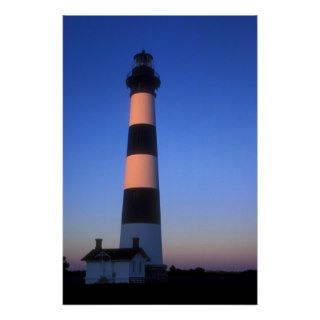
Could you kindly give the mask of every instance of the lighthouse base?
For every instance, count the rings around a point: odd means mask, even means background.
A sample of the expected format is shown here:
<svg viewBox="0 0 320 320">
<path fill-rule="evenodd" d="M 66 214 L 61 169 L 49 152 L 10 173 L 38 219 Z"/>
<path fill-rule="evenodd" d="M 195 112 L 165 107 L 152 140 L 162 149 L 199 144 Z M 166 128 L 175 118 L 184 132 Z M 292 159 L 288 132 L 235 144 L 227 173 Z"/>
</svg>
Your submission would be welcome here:
<svg viewBox="0 0 320 320">
<path fill-rule="evenodd" d="M 167 266 L 162 264 L 160 265 L 146 265 L 145 268 L 145 281 L 150 283 L 151 282 L 166 282 L 168 281 L 168 277 L 166 272 Z"/>
</svg>

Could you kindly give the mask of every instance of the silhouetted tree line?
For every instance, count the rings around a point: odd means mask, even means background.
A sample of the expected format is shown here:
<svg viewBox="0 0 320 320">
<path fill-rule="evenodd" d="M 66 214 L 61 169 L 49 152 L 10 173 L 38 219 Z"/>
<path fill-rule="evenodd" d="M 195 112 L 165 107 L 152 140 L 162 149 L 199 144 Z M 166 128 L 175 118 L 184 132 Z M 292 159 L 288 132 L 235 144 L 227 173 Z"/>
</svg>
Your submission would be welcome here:
<svg viewBox="0 0 320 320">
<path fill-rule="evenodd" d="M 205 269 L 201 268 L 202 267 L 197 267 L 194 269 L 190 269 L 186 270 L 177 268 L 173 265 L 169 268 L 168 274 L 181 274 L 185 273 L 194 274 L 199 274 L 203 275 L 205 273 Z"/>
<path fill-rule="evenodd" d="M 181 269 L 177 268 L 173 265 L 172 265 L 167 272 L 168 276 L 172 278 L 217 278 L 221 279 L 225 278 L 238 277 L 244 278 L 245 277 L 256 277 L 257 273 L 257 271 L 255 270 L 237 271 L 210 271 L 212 270 L 207 271 L 204 269 L 200 267 L 196 267 L 195 269 Z"/>
<path fill-rule="evenodd" d="M 65 256 L 63 256 L 63 272 L 64 274 L 68 272 L 68 269 L 70 265 L 69 264 L 67 261 Z"/>
<path fill-rule="evenodd" d="M 63 277 L 64 283 L 84 283 L 85 279 L 85 276 L 86 272 L 84 271 L 72 271 L 68 270 L 68 269 L 70 265 L 67 261 L 66 257 L 64 255 L 63 258 Z"/>
</svg>

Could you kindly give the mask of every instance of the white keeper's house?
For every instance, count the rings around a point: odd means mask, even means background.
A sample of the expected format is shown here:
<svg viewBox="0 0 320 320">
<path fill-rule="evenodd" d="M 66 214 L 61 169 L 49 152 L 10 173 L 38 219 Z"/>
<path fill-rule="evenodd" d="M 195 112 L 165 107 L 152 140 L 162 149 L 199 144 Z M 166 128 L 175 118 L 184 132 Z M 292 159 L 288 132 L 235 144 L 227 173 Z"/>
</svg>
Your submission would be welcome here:
<svg viewBox="0 0 320 320">
<path fill-rule="evenodd" d="M 150 259 L 142 248 L 139 247 L 139 238 L 133 238 L 132 246 L 131 248 L 109 249 L 102 249 L 102 239 L 96 239 L 96 245 L 94 249 L 89 252 L 86 256 L 81 259 L 82 261 L 86 261 L 86 276 L 85 280 L 86 284 L 101 283 L 126 283 L 145 282 L 145 265 Z"/>
</svg>

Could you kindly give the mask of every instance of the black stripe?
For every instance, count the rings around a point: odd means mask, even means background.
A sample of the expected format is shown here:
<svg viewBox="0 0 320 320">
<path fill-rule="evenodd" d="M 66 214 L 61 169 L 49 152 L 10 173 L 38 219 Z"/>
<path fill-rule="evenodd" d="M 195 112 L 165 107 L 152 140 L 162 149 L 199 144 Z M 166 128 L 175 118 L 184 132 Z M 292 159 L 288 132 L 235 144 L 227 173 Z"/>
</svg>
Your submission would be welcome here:
<svg viewBox="0 0 320 320">
<path fill-rule="evenodd" d="M 122 215 L 122 224 L 131 223 L 149 223 L 160 224 L 160 198 L 158 189 L 150 188 L 130 188 L 124 190 L 123 204 Z"/>
<path fill-rule="evenodd" d="M 127 156 L 134 154 L 148 154 L 152 155 L 157 156 L 157 148 L 156 131 L 156 127 L 152 125 L 146 124 L 136 124 L 129 127 L 128 141 Z"/>
</svg>

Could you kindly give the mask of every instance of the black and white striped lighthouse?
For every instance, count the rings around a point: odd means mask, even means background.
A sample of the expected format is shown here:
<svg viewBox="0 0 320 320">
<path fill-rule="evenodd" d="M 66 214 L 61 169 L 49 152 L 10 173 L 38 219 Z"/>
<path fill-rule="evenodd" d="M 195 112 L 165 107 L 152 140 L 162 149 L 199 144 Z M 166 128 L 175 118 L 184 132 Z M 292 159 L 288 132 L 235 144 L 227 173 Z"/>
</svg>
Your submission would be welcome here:
<svg viewBox="0 0 320 320">
<path fill-rule="evenodd" d="M 144 50 L 134 56 L 134 65 L 126 80 L 126 84 L 130 89 L 130 116 L 126 164 L 123 201 L 121 233 L 120 242 L 120 248 L 125 248 L 132 247 L 133 241 L 145 250 L 150 259 L 146 272 L 146 276 L 151 273 L 158 275 L 165 267 L 162 261 L 162 251 L 160 205 L 157 152 L 156 123 L 155 120 L 155 92 L 160 86 L 160 79 L 154 70 L 152 61 L 153 59 L 152 55 L 147 53 Z"/>
</svg>

